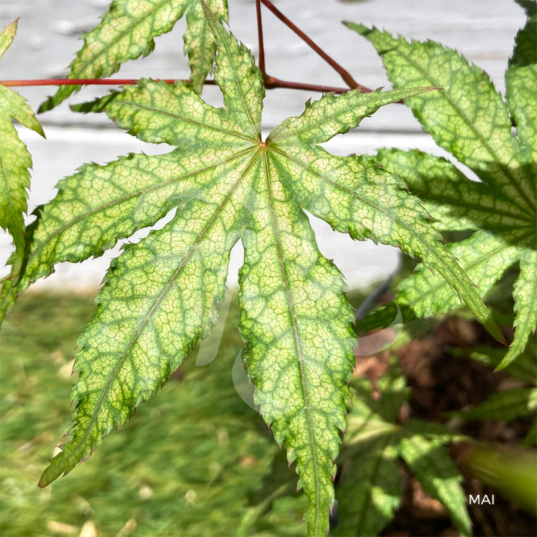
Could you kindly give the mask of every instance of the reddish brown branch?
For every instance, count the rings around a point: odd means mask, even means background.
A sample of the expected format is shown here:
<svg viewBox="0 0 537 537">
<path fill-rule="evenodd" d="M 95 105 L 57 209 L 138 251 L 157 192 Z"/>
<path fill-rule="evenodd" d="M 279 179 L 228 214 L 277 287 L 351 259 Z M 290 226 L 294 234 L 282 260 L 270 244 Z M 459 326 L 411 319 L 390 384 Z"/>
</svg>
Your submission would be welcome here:
<svg viewBox="0 0 537 537">
<path fill-rule="evenodd" d="M 268 75 L 265 78 L 265 87 L 268 89 L 284 88 L 311 91 L 316 91 L 326 93 L 331 92 L 339 94 L 349 91 L 349 89 L 322 85 L 314 85 L 305 83 L 284 81 Z"/>
<path fill-rule="evenodd" d="M 0 80 L 0 85 L 11 87 L 53 86 L 78 85 L 88 86 L 91 85 L 114 85 L 118 86 L 125 85 L 135 85 L 140 81 L 136 79 L 41 79 L 37 80 Z M 281 80 L 270 76 L 265 76 L 265 87 L 269 89 L 284 88 L 320 92 L 325 92 L 343 93 L 350 90 L 346 88 L 342 88 Z M 182 79 L 162 79 L 160 81 L 172 84 L 179 81 L 188 82 L 188 80 Z M 215 80 L 206 80 L 204 84 L 211 85 L 215 85 Z"/>
<path fill-rule="evenodd" d="M 310 38 L 280 11 L 274 6 L 270 0 L 260 0 L 273 14 L 305 42 L 334 69 L 341 77 L 350 88 L 359 90 L 364 93 L 368 93 L 372 91 L 368 88 L 357 83 L 348 71 L 346 70 L 323 50 Z"/>
<path fill-rule="evenodd" d="M 266 78 L 266 71 L 265 60 L 264 45 L 263 32 L 262 21 L 261 4 L 260 0 L 256 0 L 256 9 L 257 25 L 258 35 L 259 57 L 259 69 L 260 69 L 264 79 Z"/>
</svg>

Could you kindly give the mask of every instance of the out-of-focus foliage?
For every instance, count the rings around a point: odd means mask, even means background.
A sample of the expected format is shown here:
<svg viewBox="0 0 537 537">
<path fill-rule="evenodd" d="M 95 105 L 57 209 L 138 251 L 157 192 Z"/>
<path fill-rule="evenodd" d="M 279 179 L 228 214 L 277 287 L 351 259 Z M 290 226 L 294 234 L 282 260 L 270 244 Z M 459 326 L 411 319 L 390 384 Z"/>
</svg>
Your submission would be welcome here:
<svg viewBox="0 0 537 537">
<path fill-rule="evenodd" d="M 528 344 L 526 349 L 516 361 L 512 362 L 504 369 L 504 373 L 510 377 L 527 385 L 501 391 L 493 394 L 486 400 L 474 408 L 465 409 L 451 414 L 466 420 L 512 420 L 520 417 L 537 416 L 537 381 L 536 344 L 532 339 Z M 489 366 L 495 368 L 500 364 L 504 353 L 500 348 L 472 348 L 468 354 L 470 358 Z M 524 442 L 528 446 L 537 444 L 537 438 L 534 421 L 534 426 L 529 432 Z M 454 355 L 462 355 L 461 349 L 451 349 Z"/>
<path fill-rule="evenodd" d="M 342 482 L 337 489 L 340 524 L 334 529 L 334 535 L 370 537 L 377 534 L 392 518 L 400 503 L 401 487 L 398 460 L 401 457 L 429 495 L 443 503 L 462 536 L 471 535 L 471 523 L 467 512 L 465 495 L 461 485 L 462 477 L 450 456 L 446 446 L 451 441 L 461 440 L 461 436 L 453 433 L 440 424 L 408 419 L 400 423 L 398 419 L 401 407 L 408 400 L 409 390 L 396 359 L 392 358 L 390 369 L 377 383 L 381 395 L 378 399 L 373 397 L 369 381 L 363 377 L 352 381 L 355 394 L 348 418 L 348 430 L 340 458 L 344 461 L 343 466 Z"/>
<path fill-rule="evenodd" d="M 482 445 L 469 447 L 463 459 L 465 464 L 475 476 L 484 483 L 493 487 L 501 493 L 526 509 L 534 516 L 537 511 L 537 452 L 533 451 L 513 451 L 505 452 Z"/>
</svg>

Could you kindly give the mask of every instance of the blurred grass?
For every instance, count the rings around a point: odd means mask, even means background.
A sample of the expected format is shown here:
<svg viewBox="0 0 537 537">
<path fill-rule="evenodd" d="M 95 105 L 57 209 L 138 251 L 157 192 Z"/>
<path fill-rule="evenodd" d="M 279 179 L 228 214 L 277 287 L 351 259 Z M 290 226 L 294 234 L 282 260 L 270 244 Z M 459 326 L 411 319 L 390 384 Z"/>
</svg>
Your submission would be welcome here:
<svg viewBox="0 0 537 537">
<path fill-rule="evenodd" d="M 236 320 L 236 309 L 232 306 L 219 353 L 213 362 L 203 367 L 196 367 L 192 356 L 156 397 L 139 407 L 130 422 L 120 434 L 111 433 L 89 460 L 44 490 L 37 488 L 39 476 L 68 427 L 73 411 L 69 404 L 71 386 L 77 379 L 71 372 L 76 340 L 95 309 L 91 297 L 32 293 L 22 296 L 0 333 L 0 432 L 1 477 L 0 496 L 0 534 L 4 537 L 79 535 L 85 523 L 86 536 L 159 536 L 304 535 L 306 528 L 300 521 L 306 506 L 305 496 L 295 494 L 297 478 L 293 470 L 288 469 L 284 454 L 275 446 L 270 432 L 257 413 L 240 400 L 232 381 L 232 365 L 242 346 L 238 333 L 232 326 Z"/>
</svg>

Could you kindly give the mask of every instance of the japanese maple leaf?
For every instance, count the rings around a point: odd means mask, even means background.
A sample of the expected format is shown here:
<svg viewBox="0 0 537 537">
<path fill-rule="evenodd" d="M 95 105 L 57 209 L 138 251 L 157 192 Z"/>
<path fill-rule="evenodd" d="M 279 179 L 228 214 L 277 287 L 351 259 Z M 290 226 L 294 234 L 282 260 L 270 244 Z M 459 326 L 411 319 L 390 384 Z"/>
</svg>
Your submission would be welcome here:
<svg viewBox="0 0 537 537">
<path fill-rule="evenodd" d="M 34 280 L 50 273 L 54 263 L 68 260 L 74 262 L 96 256 L 136 230 L 153 224 L 176 207 L 174 219 L 136 244 L 130 244 L 113 263 L 97 298 L 97 313 L 80 338 L 75 368 L 81 375 L 72 395 L 77 407 L 71 438 L 45 471 L 39 485 L 45 486 L 89 455 L 112 428 L 126 423 L 137 404 L 153 395 L 214 324 L 224 293 L 231 248 L 241 239 L 244 246 L 244 264 L 240 272 L 240 332 L 247 345 L 244 361 L 257 390 L 256 400 L 278 443 L 286 445 L 289 461 L 296 461 L 301 486 L 311 500 L 307 518 L 309 535 L 324 535 L 328 527 L 328 513 L 333 501 L 334 462 L 346 420 L 347 381 L 353 367 L 353 312 L 344 295 L 345 285 L 340 271 L 319 252 L 305 209 L 353 237 L 394 245 L 418 257 L 447 278 L 477 315 L 499 338 L 498 330 L 472 284 L 439 239 L 419 201 L 405 191 L 403 182 L 381 169 L 371 157 L 335 157 L 317 145 L 352 128 L 380 106 L 428 89 L 416 89 L 363 95 L 353 90 L 339 97 L 329 94 L 307 106 L 301 117 L 285 119 L 264 141 L 261 136 L 262 78 L 248 49 L 237 42 L 205 6 L 217 45 L 216 81 L 223 94 L 225 108 L 214 108 L 203 101 L 189 84 L 146 81 L 85 106 L 84 110 L 104 111 L 119 125 L 142 140 L 178 146 L 173 152 L 159 156 L 130 155 L 105 166 L 88 165 L 59 184 L 59 196 L 39 211 L 31 230 L 32 246 L 17 292 Z"/>
</svg>

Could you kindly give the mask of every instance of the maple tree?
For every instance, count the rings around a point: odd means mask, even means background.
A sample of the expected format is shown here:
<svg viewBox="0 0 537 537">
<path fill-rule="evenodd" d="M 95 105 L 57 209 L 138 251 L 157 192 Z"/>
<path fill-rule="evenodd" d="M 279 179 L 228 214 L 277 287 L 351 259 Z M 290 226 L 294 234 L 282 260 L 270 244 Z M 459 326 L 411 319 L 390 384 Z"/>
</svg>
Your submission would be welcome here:
<svg viewBox="0 0 537 537">
<path fill-rule="evenodd" d="M 97 257 L 123 239 L 176 210 L 174 219 L 136 244 L 129 244 L 111 265 L 96 300 L 98 310 L 80 337 L 75 367 L 80 376 L 72 394 L 76 409 L 70 438 L 43 473 L 39 484 L 44 487 L 88 457 L 112 428 L 123 426 L 140 403 L 153 396 L 215 324 L 224 295 L 231 248 L 241 240 L 246 252 L 239 279 L 240 333 L 247 346 L 243 361 L 256 389 L 256 402 L 277 443 L 285 445 L 289 462 L 295 462 L 300 484 L 311 502 L 306 515 L 308 535 L 323 535 L 329 530 L 329 513 L 334 501 L 335 462 L 347 424 L 346 407 L 351 395 L 348 385 L 354 362 L 353 311 L 345 296 L 345 282 L 337 267 L 320 253 L 305 210 L 355 239 L 391 245 L 420 260 L 424 268 L 401 284 L 398 304 L 407 319 L 444 312 L 463 303 L 499 342 L 504 336 L 482 299 L 509 265 L 519 260 L 522 274 L 515 290 L 517 315 L 515 341 L 502 365 L 521 353 L 536 321 L 535 296 L 535 185 L 535 124 L 527 86 L 535 68 L 527 27 L 521 31 L 507 77 L 510 110 L 519 128 L 520 141 L 511 135 L 511 120 L 503 102 L 483 73 L 454 52 L 433 43 L 411 43 L 359 25 L 348 25 L 372 41 L 382 56 L 395 87 L 393 91 L 371 91 L 357 84 L 343 68 L 335 66 L 352 89 L 307 103 L 303 115 L 286 119 L 262 139 L 262 105 L 266 88 L 294 85 L 266 75 L 263 56 L 258 69 L 249 50 L 224 28 L 228 8 L 225 0 L 115 0 L 99 25 L 87 35 L 64 85 L 39 108 L 48 111 L 81 88 L 85 79 L 111 76 L 123 62 L 151 53 L 154 37 L 171 30 L 176 21 L 187 12 L 185 46 L 192 72 L 190 81 L 167 82 L 145 79 L 91 102 L 72 106 L 76 112 L 106 113 L 117 125 L 145 142 L 168 144 L 177 148 L 165 155 L 130 154 L 104 166 L 88 164 L 59 183 L 57 198 L 35 211 L 36 219 L 25 229 L 23 221 L 31 160 L 11 123 L 11 117 L 43 135 L 41 127 L 22 98 L 0 83 L 0 136 L 19 151 L 0 155 L 4 180 L 1 192 L 2 224 L 13 235 L 15 251 L 10 260 L 11 274 L 3 280 L 0 298 L 0 321 L 29 284 L 52 273 L 56 263 Z M 463 494 L 444 445 L 456 437 L 440 425 L 412 424 L 393 426 L 408 389 L 395 366 L 388 377 L 400 387 L 378 403 L 356 383 L 358 405 L 350 412 L 348 445 L 360 446 L 363 461 L 388 465 L 380 474 L 364 477 L 357 461 L 342 505 L 359 535 L 378 531 L 388 522 L 399 500 L 393 467 L 401 454 L 428 492 L 444 503 L 463 535 L 471 534 Z M 450 162 L 418 152 L 381 151 L 377 157 L 336 157 L 319 146 L 336 135 L 347 132 L 380 107 L 405 100 L 437 141 L 476 172 L 483 183 L 470 183 Z M 369 512 L 360 500 L 376 478 L 387 478 L 391 496 L 373 498 L 378 511 Z M 216 109 L 201 98 L 201 89 L 214 64 L 214 82 L 222 91 L 224 106 Z M 471 238 L 446 248 L 438 230 L 477 230 Z M 363 445 L 360 434 L 371 418 L 391 434 L 374 435 L 373 447 Z M 10 25 L 0 35 L 0 57 L 12 41 L 16 25 Z M 423 463 L 439 456 L 438 473 L 425 471 Z M 385 318 L 388 307 L 373 313 L 366 322 Z M 473 105 L 471 121 L 459 108 Z M 476 91 L 469 105 L 466 101 L 468 91 Z"/>
</svg>

